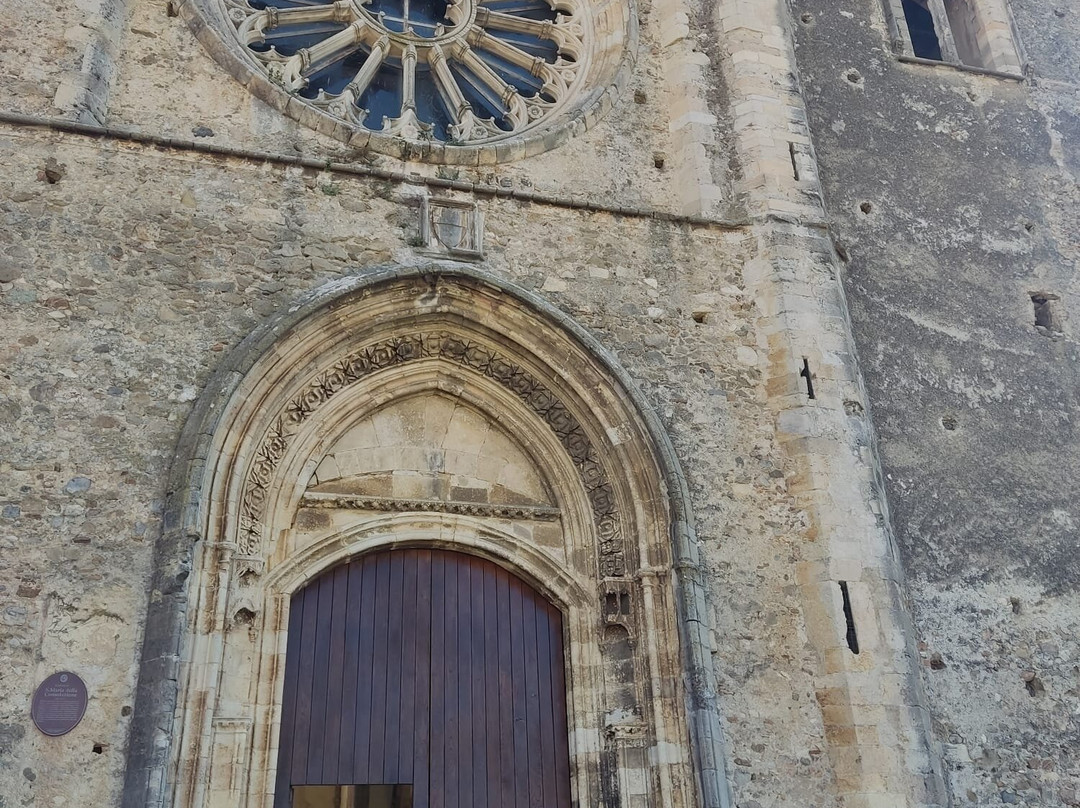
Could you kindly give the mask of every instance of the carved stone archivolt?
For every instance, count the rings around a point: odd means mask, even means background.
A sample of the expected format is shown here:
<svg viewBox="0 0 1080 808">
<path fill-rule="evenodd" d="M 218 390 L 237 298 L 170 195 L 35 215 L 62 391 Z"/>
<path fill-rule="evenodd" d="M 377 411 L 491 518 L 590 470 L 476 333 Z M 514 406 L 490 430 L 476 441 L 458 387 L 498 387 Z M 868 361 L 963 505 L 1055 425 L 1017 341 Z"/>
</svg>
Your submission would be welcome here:
<svg viewBox="0 0 1080 808">
<path fill-rule="evenodd" d="M 689 550 L 669 509 L 668 490 L 679 478 L 662 475 L 662 454 L 639 405 L 587 335 L 566 324 L 560 313 L 505 290 L 495 278 L 441 265 L 432 270 L 397 268 L 374 281 L 349 281 L 299 304 L 297 318 L 271 331 L 229 395 L 210 399 L 216 418 L 199 464 L 201 541 L 194 547 L 177 684 L 177 710 L 158 724 L 169 759 L 162 808 L 270 808 L 274 801 L 292 597 L 318 575 L 364 553 L 404 547 L 443 548 L 491 559 L 539 589 L 564 615 L 571 788 L 574 803 L 622 808 L 685 808 L 722 803 L 699 798 L 695 761 L 717 758 L 709 751 L 720 730 L 699 691 L 707 679 L 700 666 L 685 666 L 679 654 L 685 643 L 708 659 L 699 612 L 680 622 L 677 603 L 704 604 L 703 596 L 676 588 L 693 584 Z"/>
<path fill-rule="evenodd" d="M 595 448 L 580 423 L 554 392 L 519 364 L 510 360 L 491 347 L 444 331 L 408 333 L 383 340 L 350 353 L 313 378 L 276 418 L 267 433 L 247 476 L 241 501 L 239 551 L 244 556 L 258 556 L 263 537 L 266 496 L 276 470 L 300 427 L 335 395 L 376 372 L 420 360 L 441 359 L 466 367 L 496 382 L 515 395 L 549 426 L 572 460 L 587 494 L 598 536 L 600 572 L 604 577 L 625 575 L 626 565 L 621 526 L 611 482 Z"/>
</svg>

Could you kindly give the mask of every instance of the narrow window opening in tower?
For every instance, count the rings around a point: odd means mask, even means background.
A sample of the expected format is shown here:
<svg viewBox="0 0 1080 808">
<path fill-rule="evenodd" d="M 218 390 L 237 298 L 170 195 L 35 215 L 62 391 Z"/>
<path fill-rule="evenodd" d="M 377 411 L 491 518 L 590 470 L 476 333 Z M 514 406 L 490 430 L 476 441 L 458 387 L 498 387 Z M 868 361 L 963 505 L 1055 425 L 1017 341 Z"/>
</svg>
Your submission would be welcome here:
<svg viewBox="0 0 1080 808">
<path fill-rule="evenodd" d="M 926 0 L 902 0 L 904 14 L 912 44 L 912 48 L 915 56 L 933 60 L 942 61 L 943 57 L 940 42 L 934 25 L 934 21 Z"/>
<path fill-rule="evenodd" d="M 846 581 L 840 581 L 839 586 L 842 594 L 843 602 L 843 611 L 846 623 L 846 641 L 850 651 L 854 654 L 858 655 L 860 653 L 857 633 L 854 621 L 849 591 L 848 585 Z"/>
<path fill-rule="evenodd" d="M 800 180 L 800 174 L 797 159 L 795 146 L 794 142 L 789 142 L 789 154 L 792 166 L 793 176 L 796 181 Z"/>
<path fill-rule="evenodd" d="M 812 400 L 815 399 L 815 395 L 812 378 L 812 373 L 810 369 L 808 358 L 804 357 L 803 360 L 803 367 L 799 375 L 805 379 L 808 398 Z"/>
</svg>

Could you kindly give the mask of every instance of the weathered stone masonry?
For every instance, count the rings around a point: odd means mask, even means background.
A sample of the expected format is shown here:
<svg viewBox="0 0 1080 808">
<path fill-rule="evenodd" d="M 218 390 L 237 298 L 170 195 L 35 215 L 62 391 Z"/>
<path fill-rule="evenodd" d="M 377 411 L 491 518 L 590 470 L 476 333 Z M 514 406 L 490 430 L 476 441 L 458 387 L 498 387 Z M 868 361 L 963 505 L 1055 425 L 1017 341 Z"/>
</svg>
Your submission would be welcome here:
<svg viewBox="0 0 1080 808">
<path fill-rule="evenodd" d="M 1076 804 L 1075 613 L 1070 419 L 1076 152 L 1076 20 L 1050 3 L 1009 2 L 1027 81 L 897 60 L 882 1 L 626 4 L 625 37 L 609 39 L 602 86 L 550 141 L 523 139 L 443 160 L 430 145 L 366 148 L 271 92 L 250 92 L 229 41 L 206 27 L 201 4 L 152 2 L 42 9 L 18 0 L 0 10 L 5 80 L 0 86 L 0 308 L 3 312 L 0 442 L 0 805 L 257 803 L 255 752 L 272 752 L 273 691 L 186 687 L 193 649 L 227 643 L 233 612 L 200 613 L 233 549 L 209 540 L 244 492 L 200 506 L 218 416 L 245 375 L 305 315 L 383 277 L 478 276 L 542 311 L 604 360 L 670 457 L 604 466 L 611 489 L 625 470 L 653 486 L 671 521 L 673 545 L 633 530 L 620 540 L 677 553 L 628 583 L 656 617 L 656 633 L 650 719 L 618 727 L 620 794 L 632 803 L 762 806 L 911 806 L 959 804 Z M 292 537 L 316 546 L 361 517 L 417 524 L 504 520 L 551 553 L 564 508 L 547 500 L 431 508 L 424 498 L 334 494 L 336 454 L 329 444 L 287 478 L 305 495 Z M 60 667 L 79 671 L 91 690 L 88 716 L 70 736 L 44 738 L 27 721 L 29 697 L 38 681 Z M 482 217 L 484 250 L 463 270 L 421 228 L 422 197 L 445 197 Z M 431 390 L 499 391 L 494 379 L 445 358 Z M 578 456 L 583 444 L 563 427 L 538 457 Z M 607 492 L 589 464 L 559 478 L 572 490 Z M 574 789 L 592 795 L 599 766 L 584 751 Z M 591 509 L 575 530 L 607 535 L 611 511 Z M 588 428 L 592 452 L 623 445 L 621 431 Z M 596 694 L 618 689 L 601 665 L 589 668 Z M 1049 301 L 1051 325 L 1034 327 L 1033 296 Z M 240 713 L 246 703 L 271 734 L 255 737 Z M 635 773 L 649 761 L 671 767 L 648 785 Z M 609 561 L 610 588 L 634 558 Z M 207 760 L 235 760 L 200 780 Z M 423 363 L 399 371 L 420 385 Z M 665 612 L 669 584 L 680 598 Z"/>
</svg>

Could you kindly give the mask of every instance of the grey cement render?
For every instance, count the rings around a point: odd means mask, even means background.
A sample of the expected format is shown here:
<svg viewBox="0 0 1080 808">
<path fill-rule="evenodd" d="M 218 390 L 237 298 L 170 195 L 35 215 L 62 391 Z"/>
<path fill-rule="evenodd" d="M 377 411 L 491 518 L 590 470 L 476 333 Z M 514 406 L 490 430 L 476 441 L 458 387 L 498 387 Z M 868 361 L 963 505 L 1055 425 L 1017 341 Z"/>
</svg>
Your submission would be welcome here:
<svg viewBox="0 0 1080 808">
<path fill-rule="evenodd" d="M 1075 3 L 1015 0 L 1010 4 L 1028 62 L 1026 82 L 985 76 L 949 67 L 902 63 L 891 54 L 880 0 L 792 3 L 799 71 L 836 244 L 846 260 L 844 282 L 881 451 L 892 518 L 907 574 L 936 740 L 944 746 L 954 804 L 1079 805 L 1080 801 L 1080 681 L 1077 600 L 1080 584 L 1077 533 L 1080 523 L 1080 440 L 1077 418 L 1080 239 L 1080 34 Z M 1054 328 L 1035 328 L 1031 292 L 1056 294 Z"/>
</svg>

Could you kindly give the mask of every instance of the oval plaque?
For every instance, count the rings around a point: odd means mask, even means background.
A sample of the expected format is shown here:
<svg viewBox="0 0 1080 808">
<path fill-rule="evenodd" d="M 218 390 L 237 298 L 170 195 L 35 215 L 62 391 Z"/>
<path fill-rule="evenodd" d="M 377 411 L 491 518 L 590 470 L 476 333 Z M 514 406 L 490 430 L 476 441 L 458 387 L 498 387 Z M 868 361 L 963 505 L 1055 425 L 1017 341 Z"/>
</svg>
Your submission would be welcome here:
<svg viewBox="0 0 1080 808">
<path fill-rule="evenodd" d="M 60 736 L 68 733 L 78 725 L 86 710 L 88 699 L 86 686 L 78 675 L 67 671 L 54 673 L 41 683 L 34 695 L 31 710 L 32 720 L 41 732 L 50 736 Z"/>
</svg>

